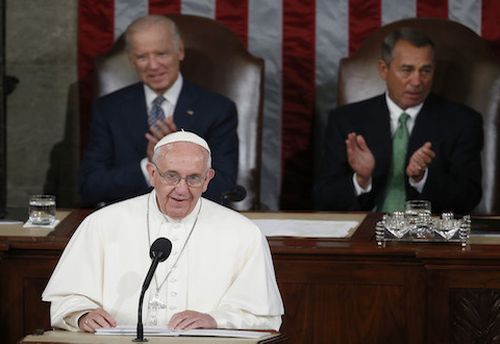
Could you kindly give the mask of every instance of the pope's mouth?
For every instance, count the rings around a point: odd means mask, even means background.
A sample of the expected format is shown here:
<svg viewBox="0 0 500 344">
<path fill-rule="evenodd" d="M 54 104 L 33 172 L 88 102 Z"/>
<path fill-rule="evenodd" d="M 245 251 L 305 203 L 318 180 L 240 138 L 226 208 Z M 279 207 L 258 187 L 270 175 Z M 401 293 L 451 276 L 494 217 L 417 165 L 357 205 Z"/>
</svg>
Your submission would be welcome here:
<svg viewBox="0 0 500 344">
<path fill-rule="evenodd" d="M 180 204 L 188 202 L 189 200 L 190 199 L 186 198 L 173 197 L 171 195 L 170 200 L 172 200 L 174 203 L 179 204 Z"/>
</svg>

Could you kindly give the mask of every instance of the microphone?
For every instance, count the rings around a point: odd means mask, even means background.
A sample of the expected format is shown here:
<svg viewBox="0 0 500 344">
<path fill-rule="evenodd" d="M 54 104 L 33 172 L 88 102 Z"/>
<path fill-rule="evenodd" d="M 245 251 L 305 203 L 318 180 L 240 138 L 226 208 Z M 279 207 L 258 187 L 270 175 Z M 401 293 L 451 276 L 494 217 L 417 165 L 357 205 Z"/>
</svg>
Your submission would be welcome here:
<svg viewBox="0 0 500 344">
<path fill-rule="evenodd" d="M 224 205 L 228 205 L 231 202 L 238 202 L 243 200 L 247 196 L 247 192 L 245 188 L 240 185 L 236 185 L 230 189 L 229 190 L 222 193 L 222 202 L 220 202 Z"/>
<path fill-rule="evenodd" d="M 137 337 L 132 342 L 146 342 L 148 339 L 144 339 L 142 317 L 142 311 L 143 301 L 145 293 L 149 286 L 154 275 L 154 273 L 159 263 L 165 261 L 169 256 L 171 252 L 172 248 L 172 244 L 169 239 L 160 237 L 153 242 L 150 249 L 150 255 L 152 262 L 143 284 L 139 300 L 138 309 L 138 320 L 136 334 Z"/>
</svg>

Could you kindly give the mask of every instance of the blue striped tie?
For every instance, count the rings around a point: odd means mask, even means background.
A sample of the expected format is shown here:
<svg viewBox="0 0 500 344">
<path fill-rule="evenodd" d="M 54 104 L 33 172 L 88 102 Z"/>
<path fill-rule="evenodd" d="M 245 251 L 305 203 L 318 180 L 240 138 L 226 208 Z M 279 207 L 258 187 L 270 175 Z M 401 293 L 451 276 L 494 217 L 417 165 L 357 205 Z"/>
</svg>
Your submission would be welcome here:
<svg viewBox="0 0 500 344">
<path fill-rule="evenodd" d="M 152 103 L 152 107 L 150 113 L 148 117 L 148 124 L 151 128 L 155 125 L 158 120 L 163 121 L 165 117 L 165 115 L 161 105 L 165 100 L 164 96 L 159 96 L 154 99 Z"/>
</svg>

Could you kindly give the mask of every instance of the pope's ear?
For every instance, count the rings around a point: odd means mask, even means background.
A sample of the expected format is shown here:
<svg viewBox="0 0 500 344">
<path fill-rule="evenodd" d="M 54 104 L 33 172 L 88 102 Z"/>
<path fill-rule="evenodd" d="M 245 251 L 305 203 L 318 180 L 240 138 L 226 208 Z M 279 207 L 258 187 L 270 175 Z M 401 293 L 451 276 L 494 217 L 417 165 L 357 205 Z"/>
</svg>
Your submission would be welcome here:
<svg viewBox="0 0 500 344">
<path fill-rule="evenodd" d="M 211 168 L 210 168 L 207 174 L 207 178 L 211 179 L 209 180 L 213 179 L 213 178 L 215 175 L 215 170 Z"/>
<path fill-rule="evenodd" d="M 204 193 L 207 189 L 209 182 L 214 178 L 215 174 L 215 170 L 211 168 L 207 171 L 207 175 L 203 186 L 203 191 Z"/>
<path fill-rule="evenodd" d="M 155 185 L 154 180 L 155 182 L 155 178 L 154 177 L 157 172 L 155 167 L 151 162 L 147 162 L 146 167 L 148 173 L 150 184 L 154 187 Z"/>
</svg>

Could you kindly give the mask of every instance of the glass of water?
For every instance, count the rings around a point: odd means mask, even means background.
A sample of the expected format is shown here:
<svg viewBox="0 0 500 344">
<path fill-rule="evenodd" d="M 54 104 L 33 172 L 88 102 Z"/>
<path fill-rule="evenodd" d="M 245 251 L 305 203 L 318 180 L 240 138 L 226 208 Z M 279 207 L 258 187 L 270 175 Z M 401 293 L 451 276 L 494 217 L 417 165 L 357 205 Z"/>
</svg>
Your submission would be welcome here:
<svg viewBox="0 0 500 344">
<path fill-rule="evenodd" d="M 427 238 L 431 236 L 430 228 L 431 216 L 431 202 L 426 200 L 410 200 L 406 202 L 405 209 L 405 216 L 408 220 L 411 227 L 411 232 L 415 237 L 419 239 L 423 239 Z"/>
<path fill-rule="evenodd" d="M 406 202 L 405 210 L 405 214 L 407 217 L 416 219 L 421 215 L 419 214 L 431 215 L 431 202 L 427 200 L 410 200 Z"/>
<path fill-rule="evenodd" d="M 32 224 L 37 225 L 48 225 L 52 224 L 55 220 L 56 208 L 56 200 L 55 196 L 51 195 L 32 195 L 29 200 L 29 219 Z"/>
</svg>

